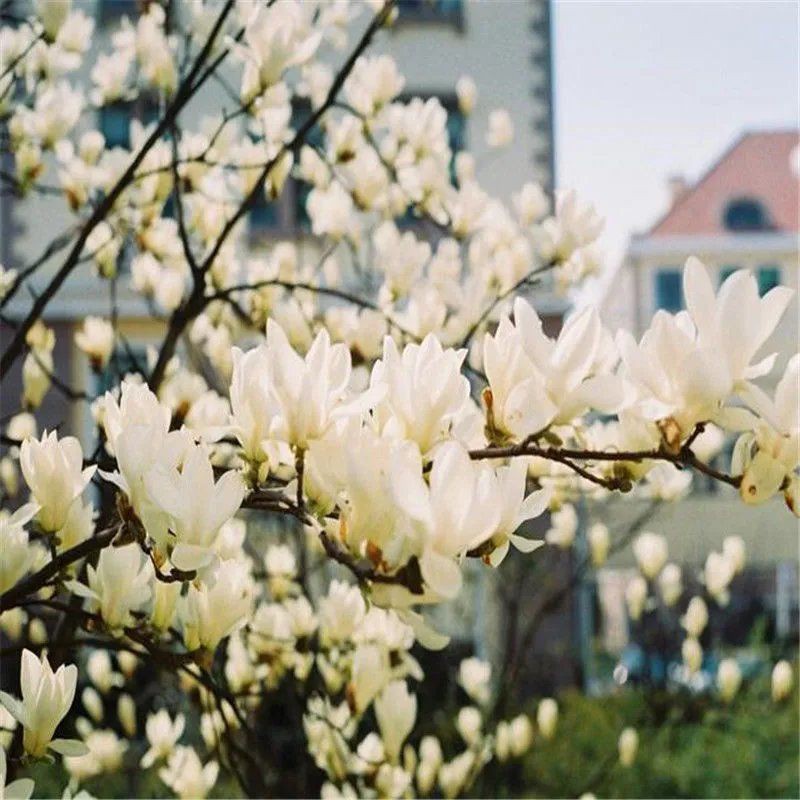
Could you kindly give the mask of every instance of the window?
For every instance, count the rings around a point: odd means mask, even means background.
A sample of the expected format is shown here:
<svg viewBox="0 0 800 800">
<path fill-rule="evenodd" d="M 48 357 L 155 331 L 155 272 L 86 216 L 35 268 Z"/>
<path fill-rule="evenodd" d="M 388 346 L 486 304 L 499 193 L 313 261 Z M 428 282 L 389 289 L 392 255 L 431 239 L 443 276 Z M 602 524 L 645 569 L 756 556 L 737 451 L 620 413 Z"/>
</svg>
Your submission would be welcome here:
<svg viewBox="0 0 800 800">
<path fill-rule="evenodd" d="M 397 4 L 399 21 L 430 22 L 441 22 L 461 25 L 463 21 L 463 7 L 462 0 L 398 0 Z"/>
<path fill-rule="evenodd" d="M 739 267 L 731 265 L 725 265 L 720 269 L 719 276 L 719 285 L 722 285 L 733 273 L 739 269 Z"/>
<path fill-rule="evenodd" d="M 781 272 L 779 267 L 775 265 L 765 265 L 760 267 L 757 272 L 757 278 L 759 294 L 763 297 L 768 292 L 772 289 L 781 284 Z"/>
<path fill-rule="evenodd" d="M 148 125 L 158 119 L 158 107 L 155 101 L 140 97 L 137 101 L 122 101 L 107 105 L 102 107 L 99 112 L 100 129 L 105 138 L 107 148 L 119 147 L 130 148 L 130 125 L 132 120 L 137 119 L 144 125 Z"/>
<path fill-rule="evenodd" d="M 102 24 L 118 21 L 122 16 L 126 16 L 132 19 L 138 16 L 142 6 L 147 4 L 139 0 L 98 0 L 98 16 Z"/>
<path fill-rule="evenodd" d="M 683 304 L 681 280 L 681 273 L 679 269 L 675 268 L 665 268 L 660 270 L 656 273 L 655 280 L 655 292 L 656 308 L 671 312 L 677 312 L 682 308 Z"/>
<path fill-rule="evenodd" d="M 766 210 L 759 200 L 748 198 L 738 198 L 730 202 L 726 207 L 723 218 L 725 229 L 734 232 L 748 232 L 766 230 L 770 227 Z"/>
</svg>

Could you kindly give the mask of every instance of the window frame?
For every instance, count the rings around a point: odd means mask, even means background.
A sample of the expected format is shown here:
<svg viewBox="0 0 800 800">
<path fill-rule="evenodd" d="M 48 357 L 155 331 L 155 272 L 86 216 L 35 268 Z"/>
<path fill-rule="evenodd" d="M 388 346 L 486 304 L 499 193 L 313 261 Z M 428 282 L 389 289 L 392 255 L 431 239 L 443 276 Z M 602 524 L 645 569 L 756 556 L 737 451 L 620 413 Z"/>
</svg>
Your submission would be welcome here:
<svg viewBox="0 0 800 800">
<path fill-rule="evenodd" d="M 657 268 L 654 272 L 653 281 L 653 295 L 654 307 L 656 311 L 661 310 L 674 314 L 682 310 L 685 306 L 685 301 L 683 295 L 681 270 L 676 266 L 665 266 Z M 671 281 L 675 281 L 675 285 L 669 290 L 672 291 L 677 287 L 677 305 L 674 307 L 662 304 L 662 291 L 663 287 L 662 282 L 667 279 Z"/>
</svg>

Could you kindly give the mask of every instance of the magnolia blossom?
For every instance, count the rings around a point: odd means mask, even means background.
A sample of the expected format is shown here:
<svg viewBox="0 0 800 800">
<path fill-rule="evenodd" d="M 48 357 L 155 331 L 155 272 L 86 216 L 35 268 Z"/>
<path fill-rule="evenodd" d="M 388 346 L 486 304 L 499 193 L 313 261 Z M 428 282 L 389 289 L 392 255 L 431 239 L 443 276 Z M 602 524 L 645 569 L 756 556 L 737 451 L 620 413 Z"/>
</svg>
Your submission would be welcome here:
<svg viewBox="0 0 800 800">
<path fill-rule="evenodd" d="M 20 465 L 24 478 L 40 508 L 37 514 L 37 521 L 45 532 L 55 532 L 65 525 L 71 504 L 83 491 L 96 470 L 94 466 L 83 468 L 83 454 L 79 441 L 73 437 L 58 438 L 57 433 L 45 431 L 40 440 L 29 438 L 24 441 L 20 449 Z"/>
<path fill-rule="evenodd" d="M 457 81 L 455 86 L 459 107 L 462 112 L 467 115 L 471 113 L 474 109 L 477 98 L 477 88 L 473 79 L 467 75 L 462 75 Z"/>
<path fill-rule="evenodd" d="M 202 446 L 193 446 L 185 458 L 180 472 L 175 468 L 167 468 L 157 465 L 145 475 L 145 486 L 156 505 L 171 517 L 170 527 L 177 541 L 170 555 L 173 565 L 180 570 L 188 571 L 197 569 L 208 564 L 213 554 L 213 547 L 221 528 L 239 509 L 245 494 L 244 482 L 239 474 L 233 470 L 227 471 L 215 484 L 213 470 L 207 449 Z"/>
<path fill-rule="evenodd" d="M 740 494 L 747 503 L 759 503 L 771 498 L 784 484 L 788 478 L 790 482 L 800 463 L 800 363 L 800 355 L 795 355 L 788 363 L 784 374 L 776 386 L 774 399 L 770 399 L 763 390 L 749 382 L 742 391 L 745 402 L 762 417 L 752 432 L 743 434 L 736 446 L 732 468 L 736 472 L 743 473 Z M 791 496 L 787 488 L 786 498 L 791 508 Z M 794 506 L 793 511 L 800 515 L 800 508 Z"/>
<path fill-rule="evenodd" d="M 774 702 L 780 702 L 786 698 L 791 692 L 793 687 L 793 673 L 791 665 L 788 661 L 782 660 L 775 664 L 771 677 L 771 687 L 772 697 Z"/>
<path fill-rule="evenodd" d="M 605 562 L 607 558 L 610 546 L 610 535 L 608 527 L 601 523 L 595 523 L 588 528 L 587 537 L 590 548 L 591 557 L 593 566 L 598 567 L 602 566 Z"/>
<path fill-rule="evenodd" d="M 102 550 L 96 567 L 89 565 L 87 569 L 88 587 L 76 581 L 70 582 L 70 587 L 75 594 L 87 598 L 111 630 L 117 631 L 133 623 L 132 612 L 140 609 L 147 604 L 151 594 L 150 582 L 153 575 L 152 566 L 145 560 L 138 544 L 131 544 L 123 547 L 109 547 Z"/>
<path fill-rule="evenodd" d="M 100 371 L 108 364 L 114 345 L 115 333 L 112 325 L 104 319 L 89 316 L 85 318 L 82 329 L 75 334 L 75 341 L 77 345 L 89 358 L 95 370 Z"/>
<path fill-rule="evenodd" d="M 703 577 L 707 592 L 723 607 L 727 604 L 729 597 L 728 588 L 735 574 L 736 563 L 731 556 L 729 549 L 729 554 L 713 552 L 709 553 L 704 566 Z"/>
<path fill-rule="evenodd" d="M 415 441 L 423 454 L 428 454 L 434 446 L 447 439 L 463 414 L 469 401 L 470 389 L 469 382 L 461 373 L 461 366 L 466 354 L 465 350 L 444 349 L 433 334 L 428 334 L 420 345 L 408 344 L 400 355 L 393 339 L 387 336 L 384 340 L 383 358 L 376 363 L 371 376 L 371 386 L 385 395 L 384 401 L 378 406 L 377 413 L 385 435 Z"/>
<path fill-rule="evenodd" d="M 716 297 L 706 268 L 696 259 L 689 259 L 684 270 L 684 289 L 687 311 L 674 316 L 659 311 L 638 345 L 628 332 L 619 332 L 618 342 L 626 373 L 638 391 L 637 407 L 642 415 L 661 424 L 670 447 L 676 447 L 700 422 L 717 421 L 722 427 L 741 425 L 742 413 L 723 407 L 735 390 L 749 391 L 750 381 L 769 372 L 775 357 L 770 356 L 754 364 L 750 363 L 777 325 L 791 297 L 791 292 L 784 287 L 777 287 L 760 299 L 755 280 L 747 271 L 738 271 L 727 279 Z M 748 316 L 746 325 L 737 324 L 742 315 Z"/>
<path fill-rule="evenodd" d="M 640 575 L 636 575 L 627 585 L 625 589 L 625 598 L 629 615 L 632 620 L 637 621 L 641 616 L 644 609 L 648 594 L 648 589 L 646 580 Z"/>
<path fill-rule="evenodd" d="M 0 518 L 0 541 L 2 541 L 2 560 L 0 564 L 0 593 L 4 592 L 18 582 L 28 571 L 32 565 L 36 556 L 36 551 L 30 544 L 28 534 L 24 527 L 38 511 L 38 506 L 34 503 L 29 503 L 22 506 L 12 515 L 3 514 Z"/>
<path fill-rule="evenodd" d="M 75 740 L 53 739 L 56 728 L 72 706 L 78 677 L 76 665 L 61 665 L 54 673 L 45 655 L 39 659 L 31 651 L 24 649 L 22 653 L 20 680 L 22 697 L 21 701 L 4 692 L 0 692 L 0 702 L 24 728 L 23 745 L 26 752 L 36 758 L 43 757 L 49 748 L 63 755 L 82 756 L 87 750 L 83 743 Z"/>
<path fill-rule="evenodd" d="M 705 602 L 702 597 L 696 596 L 691 598 L 681 622 L 688 635 L 696 638 L 700 636 L 708 623 L 708 610 Z"/>
<path fill-rule="evenodd" d="M 616 359 L 613 343 L 601 323 L 596 311 L 588 309 L 570 317 L 555 341 L 544 334 L 541 320 L 533 308 L 519 297 L 514 303 L 514 323 L 503 317 L 494 335 L 486 334 L 483 351 L 484 365 L 491 393 L 486 396 L 489 427 L 500 434 L 520 438 L 542 432 L 553 424 L 567 424 L 591 408 L 607 412 L 616 411 L 623 399 L 621 383 L 606 371 Z"/>
<path fill-rule="evenodd" d="M 720 695 L 725 702 L 730 702 L 735 696 L 739 689 L 742 679 L 741 671 L 735 659 L 731 658 L 726 658 L 721 661 L 718 668 L 717 677 L 717 685 Z"/>
<path fill-rule="evenodd" d="M 181 599 L 180 612 L 184 642 L 189 650 L 201 647 L 213 651 L 220 641 L 242 625 L 252 608 L 253 592 L 248 565 L 244 562 L 232 559 L 221 561 L 211 567 L 199 585 L 190 585 L 187 595 Z"/>
<path fill-rule="evenodd" d="M 695 673 L 702 667 L 703 654 L 703 650 L 698 640 L 691 636 L 689 636 L 683 640 L 681 650 L 682 658 L 686 667 L 691 674 Z"/>
<path fill-rule="evenodd" d="M 387 686 L 376 699 L 374 706 L 377 720 L 387 757 L 391 761 L 395 762 L 399 756 L 403 743 L 413 727 L 416 718 L 417 708 L 417 701 L 416 696 L 410 694 L 407 685 L 404 681 L 394 681 Z"/>
<path fill-rule="evenodd" d="M 537 710 L 537 724 L 542 736 L 546 739 L 551 739 L 554 735 L 558 718 L 558 707 L 556 701 L 551 698 L 544 698 L 539 703 Z"/>
<path fill-rule="evenodd" d="M 491 148 L 498 148 L 508 146 L 513 141 L 514 131 L 514 126 L 510 115 L 506 109 L 496 109 L 490 112 L 488 119 L 488 129 L 486 137 L 487 143 Z"/>
<path fill-rule="evenodd" d="M 462 660 L 459 666 L 458 682 L 470 698 L 482 705 L 488 702 L 490 695 L 491 663 L 473 657 Z"/>
<path fill-rule="evenodd" d="M 173 721 L 166 709 L 162 709 L 157 712 L 148 716 L 145 727 L 149 748 L 142 757 L 141 764 L 142 768 L 148 768 L 161 759 L 169 758 L 174 751 L 177 743 L 184 731 L 185 721 L 183 714 L 178 714 Z"/>
<path fill-rule="evenodd" d="M 628 727 L 621 732 L 618 742 L 619 762 L 623 767 L 631 767 L 635 761 L 637 755 L 639 744 L 639 739 L 637 731 L 634 728 Z"/>
<path fill-rule="evenodd" d="M 548 543 L 562 548 L 567 549 L 572 546 L 578 529 L 578 518 L 574 506 L 567 504 L 551 514 L 551 525 L 546 534 L 545 538 Z"/>
<path fill-rule="evenodd" d="M 186 746 L 177 746 L 169 756 L 166 766 L 159 770 L 159 777 L 181 800 L 193 800 L 206 797 L 216 782 L 219 772 L 219 764 L 213 760 L 203 765 L 194 749 Z"/>
<path fill-rule="evenodd" d="M 673 606 L 678 600 L 683 592 L 682 577 L 682 573 L 680 567 L 672 562 L 664 566 L 658 577 L 658 582 L 659 588 L 664 604 L 668 606 Z"/>
<path fill-rule="evenodd" d="M 645 577 L 652 580 L 658 575 L 668 558 L 667 540 L 661 535 L 650 532 L 644 532 L 638 536 L 633 545 L 633 551 L 640 569 Z"/>
</svg>

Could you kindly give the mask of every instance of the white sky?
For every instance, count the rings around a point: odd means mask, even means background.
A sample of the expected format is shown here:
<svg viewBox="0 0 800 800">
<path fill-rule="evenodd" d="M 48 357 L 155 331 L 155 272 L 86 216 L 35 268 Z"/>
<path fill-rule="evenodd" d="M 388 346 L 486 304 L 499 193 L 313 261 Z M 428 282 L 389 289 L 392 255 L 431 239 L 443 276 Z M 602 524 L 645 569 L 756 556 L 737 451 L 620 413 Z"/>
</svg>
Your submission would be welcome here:
<svg viewBox="0 0 800 800">
<path fill-rule="evenodd" d="M 554 62 L 557 174 L 557 186 L 575 188 L 607 218 L 603 241 L 609 267 L 619 259 L 632 232 L 646 228 L 665 208 L 667 202 L 666 177 L 679 172 L 694 180 L 743 129 L 797 127 L 800 122 L 798 76 L 800 68 L 800 0 L 758 0 L 753 2 L 654 0 L 554 0 Z"/>
</svg>

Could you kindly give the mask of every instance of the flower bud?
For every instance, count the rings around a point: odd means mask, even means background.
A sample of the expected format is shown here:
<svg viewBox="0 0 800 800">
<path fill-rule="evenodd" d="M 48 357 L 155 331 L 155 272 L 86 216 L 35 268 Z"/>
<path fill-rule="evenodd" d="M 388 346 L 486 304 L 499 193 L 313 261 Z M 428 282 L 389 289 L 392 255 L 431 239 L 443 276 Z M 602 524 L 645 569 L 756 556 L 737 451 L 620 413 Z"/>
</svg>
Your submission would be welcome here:
<svg viewBox="0 0 800 800">
<path fill-rule="evenodd" d="M 551 698 L 545 698 L 540 701 L 537 711 L 537 724 L 542 736 L 546 739 L 551 739 L 555 733 L 558 717 L 558 707 L 556 701 Z"/>
<path fill-rule="evenodd" d="M 681 650 L 684 663 L 691 674 L 696 673 L 700 668 L 702 664 L 703 654 L 702 648 L 698 640 L 692 637 L 688 637 L 683 641 Z"/>
<path fill-rule="evenodd" d="M 610 544 L 610 537 L 608 527 L 601 523 L 595 523 L 588 529 L 587 536 L 590 547 L 592 563 L 594 567 L 600 567 L 606 562 Z"/>
<path fill-rule="evenodd" d="M 121 726 L 126 735 L 130 738 L 134 738 L 137 730 L 136 711 L 135 703 L 131 695 L 124 693 L 119 696 L 117 704 L 117 715 Z"/>
<path fill-rule="evenodd" d="M 627 768 L 632 766 L 636 758 L 638 750 L 639 742 L 638 734 L 635 729 L 631 727 L 627 727 L 622 732 L 618 740 L 619 761 L 622 766 Z"/>
<path fill-rule="evenodd" d="M 717 684 L 721 697 L 725 702 L 729 702 L 734 698 L 740 687 L 742 678 L 740 669 L 735 659 L 731 658 L 727 658 L 722 660 L 719 665 L 717 675 Z"/>
<path fill-rule="evenodd" d="M 786 698 L 792 691 L 793 683 L 793 673 L 791 665 L 785 660 L 781 660 L 775 664 L 772 674 L 771 685 L 772 697 L 775 702 L 779 702 Z"/>
</svg>

